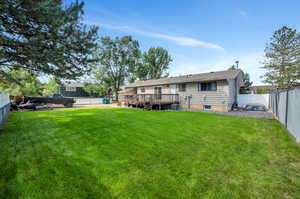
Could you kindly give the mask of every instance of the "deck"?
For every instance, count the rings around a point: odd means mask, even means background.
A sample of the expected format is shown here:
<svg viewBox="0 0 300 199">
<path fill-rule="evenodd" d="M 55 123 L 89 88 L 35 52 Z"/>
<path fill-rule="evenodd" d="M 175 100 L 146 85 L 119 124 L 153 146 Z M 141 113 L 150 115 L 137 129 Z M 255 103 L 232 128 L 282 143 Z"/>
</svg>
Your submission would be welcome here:
<svg viewBox="0 0 300 199">
<path fill-rule="evenodd" d="M 142 106 L 160 106 L 167 105 L 178 104 L 179 102 L 179 95 L 177 94 L 136 94 L 132 95 L 129 95 L 125 96 L 125 102 L 127 105 Z"/>
</svg>

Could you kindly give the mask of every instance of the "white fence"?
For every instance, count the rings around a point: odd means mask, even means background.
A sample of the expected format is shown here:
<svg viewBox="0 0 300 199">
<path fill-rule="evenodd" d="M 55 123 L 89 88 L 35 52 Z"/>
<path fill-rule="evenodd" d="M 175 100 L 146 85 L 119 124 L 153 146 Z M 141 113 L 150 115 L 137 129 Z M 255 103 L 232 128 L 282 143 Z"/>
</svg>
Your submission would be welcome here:
<svg viewBox="0 0 300 199">
<path fill-rule="evenodd" d="M 75 104 L 83 104 L 81 105 L 86 104 L 100 104 L 102 103 L 102 99 L 104 98 L 74 98 L 75 102 Z"/>
<path fill-rule="evenodd" d="M 239 94 L 237 98 L 238 104 L 238 106 L 243 107 L 244 107 L 248 104 L 252 103 L 262 104 L 267 108 L 269 108 L 269 94 Z"/>
<path fill-rule="evenodd" d="M 300 144 L 300 87 L 290 89 L 286 90 L 274 91 L 270 96 L 270 107 L 272 111 L 276 117 L 291 133 L 296 139 Z"/>
<path fill-rule="evenodd" d="M 1 94 L 0 92 L 0 127 L 2 126 L 6 119 L 9 113 L 9 107 L 10 109 L 9 102 L 10 104 L 9 96 L 6 94 Z"/>
<path fill-rule="evenodd" d="M 0 108 L 1 108 L 9 103 L 9 96 L 6 94 L 4 94 L 0 93 Z"/>
</svg>

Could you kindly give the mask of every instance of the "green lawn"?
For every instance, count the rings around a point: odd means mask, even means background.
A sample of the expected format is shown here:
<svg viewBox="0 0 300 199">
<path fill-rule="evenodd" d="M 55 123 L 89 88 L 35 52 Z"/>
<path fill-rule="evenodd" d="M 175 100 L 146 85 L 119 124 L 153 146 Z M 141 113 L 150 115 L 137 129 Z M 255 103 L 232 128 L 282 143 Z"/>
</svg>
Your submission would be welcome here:
<svg viewBox="0 0 300 199">
<path fill-rule="evenodd" d="M 0 198 L 41 199 L 50 199 L 127 198 L 147 198 L 156 199 L 165 198 L 234 199 L 238 198 L 245 199 L 249 198 L 262 199 L 293 199 L 300 198 L 300 148 L 288 133 L 276 120 L 233 117 L 207 113 L 191 112 L 162 112 L 122 109 L 75 109 L 48 111 L 15 113 L 11 114 L 5 129 L 0 135 Z"/>
</svg>

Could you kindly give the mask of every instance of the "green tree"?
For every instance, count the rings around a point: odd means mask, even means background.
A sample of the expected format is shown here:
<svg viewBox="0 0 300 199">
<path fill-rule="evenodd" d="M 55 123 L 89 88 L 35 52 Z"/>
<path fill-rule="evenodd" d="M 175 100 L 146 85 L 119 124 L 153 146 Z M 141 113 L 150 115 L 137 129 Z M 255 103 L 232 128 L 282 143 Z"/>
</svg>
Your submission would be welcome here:
<svg viewBox="0 0 300 199">
<path fill-rule="evenodd" d="M 171 57 L 168 53 L 168 51 L 160 47 L 151 47 L 147 52 L 143 53 L 142 60 L 142 62 L 137 69 L 136 75 L 139 79 L 143 80 L 154 79 L 158 79 L 162 77 L 166 77 L 169 75 L 167 71 L 168 71 L 170 63 L 172 62 L 172 58 Z"/>
<path fill-rule="evenodd" d="M 17 70 L 9 71 L 8 75 L 15 79 L 18 82 L 12 81 L 14 82 L 0 82 L 0 92 L 9 93 L 10 95 L 19 96 L 40 96 L 42 93 L 42 86 L 43 86 L 35 74 L 33 74 L 28 71 L 24 69 L 21 69 Z"/>
<path fill-rule="evenodd" d="M 246 94 L 250 92 L 250 89 L 249 89 L 253 82 L 250 81 L 250 77 L 249 73 L 244 73 L 243 76 L 243 84 L 240 88 L 240 93 L 242 94 Z"/>
<path fill-rule="evenodd" d="M 108 76 L 106 72 L 107 72 L 105 68 L 103 67 L 98 67 L 100 68 L 96 68 L 96 70 L 93 70 L 90 76 L 90 80 L 88 82 L 84 82 L 83 87 L 85 91 L 92 95 L 94 94 L 103 95 L 107 95 L 112 93 L 110 93 L 112 85 L 111 79 Z"/>
<path fill-rule="evenodd" d="M 264 89 L 260 88 L 258 89 L 257 89 L 255 94 L 266 94 L 271 93 L 271 89 Z"/>
<path fill-rule="evenodd" d="M 63 0 L 3 0 L 0 5 L 0 81 L 13 81 L 10 71 L 18 69 L 25 69 L 35 74 L 50 74 L 60 78 L 71 79 L 75 79 L 90 70 L 89 66 L 94 61 L 90 55 L 96 49 L 97 31 L 97 27 L 88 27 L 80 23 L 83 12 L 83 3 L 76 2 L 72 3 L 68 6 L 63 5 Z"/>
<path fill-rule="evenodd" d="M 86 82 L 84 82 L 83 87 L 84 90 L 91 95 L 99 95 L 106 96 L 110 94 L 111 94 L 110 91 L 110 86 L 109 88 L 106 84 L 102 84 L 98 82 L 94 83 Z"/>
<path fill-rule="evenodd" d="M 47 83 L 43 85 L 43 93 L 42 91 L 43 96 L 51 97 L 54 94 L 58 93 L 59 88 L 60 84 L 59 80 L 57 80 L 57 79 L 53 77 L 52 79 L 51 77 Z"/>
<path fill-rule="evenodd" d="M 239 61 L 235 61 L 235 65 L 234 63 L 230 68 L 229 66 L 228 70 L 235 70 L 239 69 Z"/>
<path fill-rule="evenodd" d="M 299 83 L 300 77 L 300 34 L 294 29 L 285 26 L 274 32 L 270 42 L 265 49 L 265 54 L 266 60 L 265 60 L 263 68 L 267 70 L 263 77 L 265 83 L 275 84 L 280 88 L 288 88 L 293 86 Z"/>
<path fill-rule="evenodd" d="M 95 67 L 93 72 L 96 76 L 95 80 L 101 83 L 105 83 L 106 87 L 111 87 L 116 97 L 116 100 L 118 100 L 118 92 L 120 88 L 126 81 L 131 82 L 135 79 L 134 73 L 139 62 L 140 56 L 139 43 L 130 36 L 124 36 L 124 37 L 112 39 L 108 37 L 101 38 L 101 46 L 96 53 L 96 57 L 99 61 Z"/>
</svg>

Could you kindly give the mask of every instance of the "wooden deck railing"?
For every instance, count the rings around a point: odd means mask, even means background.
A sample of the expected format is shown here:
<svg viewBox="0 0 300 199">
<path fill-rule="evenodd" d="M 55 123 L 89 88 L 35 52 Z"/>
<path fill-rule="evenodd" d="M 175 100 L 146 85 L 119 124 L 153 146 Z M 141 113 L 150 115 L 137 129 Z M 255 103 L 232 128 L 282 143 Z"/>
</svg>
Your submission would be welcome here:
<svg viewBox="0 0 300 199">
<path fill-rule="evenodd" d="M 178 94 L 136 94 L 134 95 L 129 95 L 125 96 L 125 102 L 128 104 L 172 104 L 179 103 L 179 98 Z"/>
</svg>

